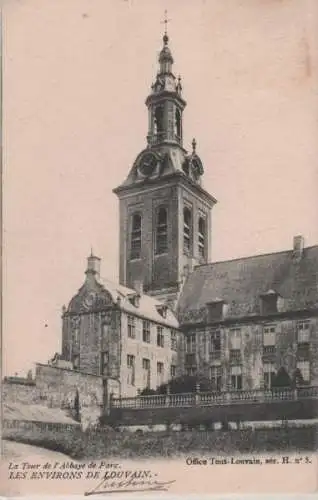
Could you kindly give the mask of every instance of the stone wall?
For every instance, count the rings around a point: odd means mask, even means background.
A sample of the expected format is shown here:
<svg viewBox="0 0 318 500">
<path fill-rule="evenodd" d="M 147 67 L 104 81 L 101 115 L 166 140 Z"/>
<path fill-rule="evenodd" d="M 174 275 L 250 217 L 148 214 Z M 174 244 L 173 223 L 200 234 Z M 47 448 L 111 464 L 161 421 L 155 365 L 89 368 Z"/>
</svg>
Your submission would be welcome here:
<svg viewBox="0 0 318 500">
<path fill-rule="evenodd" d="M 104 389 L 102 377 L 94 375 L 47 365 L 36 364 L 36 385 L 40 401 L 50 407 L 68 408 L 73 409 L 77 392 L 78 391 L 81 416 L 83 425 L 85 426 L 96 421 L 101 413 L 103 406 Z"/>
<path fill-rule="evenodd" d="M 25 384 L 20 384 L 3 381 L 2 386 L 2 402 L 11 402 L 25 404 L 34 404 L 39 403 L 39 395 L 35 383 Z"/>
</svg>

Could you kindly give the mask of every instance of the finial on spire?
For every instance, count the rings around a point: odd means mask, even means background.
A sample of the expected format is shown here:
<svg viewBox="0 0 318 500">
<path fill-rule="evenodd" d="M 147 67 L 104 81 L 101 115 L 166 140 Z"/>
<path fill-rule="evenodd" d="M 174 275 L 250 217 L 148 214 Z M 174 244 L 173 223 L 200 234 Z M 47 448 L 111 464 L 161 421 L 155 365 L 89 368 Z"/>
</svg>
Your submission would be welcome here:
<svg viewBox="0 0 318 500">
<path fill-rule="evenodd" d="M 196 150 L 196 147 L 197 143 L 195 139 L 196 138 L 193 138 L 192 143 L 193 154 L 195 154 Z"/>
<path fill-rule="evenodd" d="M 93 248 L 91 245 L 91 251 L 90 256 L 93 257 Z"/>
<path fill-rule="evenodd" d="M 162 23 L 160 24 L 165 24 L 165 29 L 163 39 L 165 45 L 167 45 L 169 40 L 169 38 L 167 32 L 167 25 L 171 20 L 172 19 L 168 19 L 167 14 L 167 8 L 164 12 L 164 20 L 160 22 Z"/>
</svg>

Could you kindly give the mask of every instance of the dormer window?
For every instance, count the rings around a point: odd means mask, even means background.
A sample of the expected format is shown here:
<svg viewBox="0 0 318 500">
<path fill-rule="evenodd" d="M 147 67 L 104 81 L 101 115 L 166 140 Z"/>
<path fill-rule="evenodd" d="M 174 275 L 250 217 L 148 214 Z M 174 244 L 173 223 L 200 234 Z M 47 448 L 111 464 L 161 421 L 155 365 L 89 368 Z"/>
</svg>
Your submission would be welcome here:
<svg viewBox="0 0 318 500">
<path fill-rule="evenodd" d="M 128 295 L 128 298 L 132 305 L 134 305 L 134 307 L 138 308 L 140 304 L 140 295 L 139 293 L 136 293 Z"/>
<path fill-rule="evenodd" d="M 157 305 L 156 308 L 159 314 L 164 318 L 166 318 L 167 314 L 167 312 L 168 306 L 164 304 L 159 304 L 161 305 Z"/>
<path fill-rule="evenodd" d="M 223 300 L 216 299 L 215 301 L 212 301 L 206 304 L 207 308 L 208 323 L 209 322 L 218 322 L 223 320 L 224 314 L 224 304 L 225 304 Z"/>
<path fill-rule="evenodd" d="M 278 294 L 274 290 L 270 290 L 264 294 L 263 293 L 260 297 L 261 301 L 261 314 L 265 316 L 268 315 L 274 314 L 278 312 L 277 304 L 278 302 Z"/>
</svg>

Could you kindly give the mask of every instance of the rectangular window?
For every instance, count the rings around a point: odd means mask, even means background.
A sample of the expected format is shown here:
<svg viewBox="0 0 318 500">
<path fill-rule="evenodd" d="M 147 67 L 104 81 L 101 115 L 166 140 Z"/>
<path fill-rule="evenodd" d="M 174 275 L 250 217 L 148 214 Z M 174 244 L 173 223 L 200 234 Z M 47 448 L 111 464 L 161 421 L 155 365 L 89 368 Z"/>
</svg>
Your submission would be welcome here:
<svg viewBox="0 0 318 500">
<path fill-rule="evenodd" d="M 242 371 L 241 366 L 232 366 L 231 369 L 231 386 L 232 390 L 241 390 L 242 388 Z"/>
<path fill-rule="evenodd" d="M 133 355 L 128 354 L 127 357 L 127 384 L 130 385 L 134 385 L 135 383 L 135 356 Z"/>
<path fill-rule="evenodd" d="M 147 320 L 143 320 L 142 326 L 142 330 L 143 342 L 151 343 L 150 342 L 150 322 Z"/>
<path fill-rule="evenodd" d="M 141 229 L 142 219 L 140 214 L 136 213 L 132 215 L 131 224 L 131 242 L 130 255 L 130 259 L 140 259 L 141 257 Z"/>
<path fill-rule="evenodd" d="M 224 301 L 220 300 L 212 302 L 208 302 L 206 305 L 207 309 L 207 315 L 208 319 L 207 319 L 209 323 L 222 321 L 223 320 L 224 312 Z"/>
<path fill-rule="evenodd" d="M 80 356 L 78 355 L 73 355 L 72 361 L 73 363 L 73 369 L 75 370 L 79 370 L 80 366 Z"/>
<path fill-rule="evenodd" d="M 165 207 L 160 207 L 157 212 L 156 229 L 156 239 L 155 254 L 162 254 L 167 252 L 168 246 L 168 242 L 167 217 L 168 219 L 167 210 Z"/>
<path fill-rule="evenodd" d="M 310 340 L 310 325 L 309 321 L 299 321 L 297 324 L 297 340 L 299 344 L 304 343 L 308 343 Z"/>
<path fill-rule="evenodd" d="M 241 339 L 242 341 L 241 334 L 241 329 L 239 328 L 231 328 L 230 331 L 230 349 L 236 350 L 240 350 L 241 348 Z"/>
<path fill-rule="evenodd" d="M 311 382 L 310 381 L 310 362 L 308 361 L 298 361 L 297 364 L 297 369 L 299 369 L 301 373 L 303 381 L 307 383 Z"/>
<path fill-rule="evenodd" d="M 143 387 L 146 388 L 150 388 L 150 360 L 145 358 L 142 359 L 143 377 Z"/>
<path fill-rule="evenodd" d="M 265 347 L 270 346 L 275 346 L 276 344 L 276 326 L 274 325 L 265 325 L 263 331 L 263 343 Z"/>
<path fill-rule="evenodd" d="M 198 226 L 198 252 L 200 257 L 204 259 L 205 253 L 205 246 L 206 226 L 206 222 L 205 218 L 201 217 L 199 217 Z"/>
<path fill-rule="evenodd" d="M 164 340 L 163 327 L 157 326 L 157 346 L 162 347 L 164 347 Z"/>
<path fill-rule="evenodd" d="M 127 322 L 128 320 L 128 337 L 131 338 L 135 338 L 136 336 L 136 331 L 135 333 L 136 325 L 136 319 L 134 316 L 128 315 Z"/>
<path fill-rule="evenodd" d="M 183 242 L 184 252 L 187 256 L 191 253 L 192 247 L 191 243 L 192 227 L 192 215 L 191 210 L 187 207 L 185 207 L 183 211 Z"/>
<path fill-rule="evenodd" d="M 170 332 L 171 338 L 171 348 L 172 350 L 177 351 L 177 332 L 175 330 L 171 330 Z"/>
<path fill-rule="evenodd" d="M 170 370 L 170 374 L 171 378 L 175 378 L 176 376 L 176 367 L 175 365 L 171 365 Z"/>
<path fill-rule="evenodd" d="M 210 367 L 210 378 L 212 386 L 212 390 L 215 391 L 221 391 L 222 383 L 222 367 L 220 366 L 213 366 L 215 367 Z"/>
<path fill-rule="evenodd" d="M 79 330 L 77 327 L 73 332 L 73 342 L 76 344 L 80 343 L 79 342 L 80 335 L 79 334 Z"/>
<path fill-rule="evenodd" d="M 185 371 L 187 376 L 195 376 L 196 374 L 196 367 L 187 367 Z"/>
<path fill-rule="evenodd" d="M 196 360 L 195 353 L 189 353 L 185 355 L 185 364 L 188 365 L 194 365 L 196 364 Z"/>
<path fill-rule="evenodd" d="M 277 309 L 278 295 L 275 293 L 269 293 L 269 294 L 261 296 L 261 311 L 262 315 L 269 315 L 277 313 Z"/>
<path fill-rule="evenodd" d="M 109 355 L 108 351 L 105 351 L 101 353 L 101 375 L 108 375 L 109 359 Z"/>
<path fill-rule="evenodd" d="M 210 352 L 211 354 L 216 353 L 220 353 L 221 349 L 221 337 L 220 330 L 214 330 L 211 332 L 210 339 Z"/>
<path fill-rule="evenodd" d="M 192 335 L 188 335 L 186 339 L 186 352 L 189 353 L 195 352 L 196 348 L 196 335 L 194 334 L 190 334 Z"/>
<path fill-rule="evenodd" d="M 157 362 L 157 384 L 158 386 L 162 384 L 164 379 L 164 364 L 161 362 Z"/>
<path fill-rule="evenodd" d="M 264 389 L 271 389 L 273 381 L 276 375 L 276 372 L 275 367 L 273 363 L 264 363 L 263 369 L 264 383 Z"/>
</svg>

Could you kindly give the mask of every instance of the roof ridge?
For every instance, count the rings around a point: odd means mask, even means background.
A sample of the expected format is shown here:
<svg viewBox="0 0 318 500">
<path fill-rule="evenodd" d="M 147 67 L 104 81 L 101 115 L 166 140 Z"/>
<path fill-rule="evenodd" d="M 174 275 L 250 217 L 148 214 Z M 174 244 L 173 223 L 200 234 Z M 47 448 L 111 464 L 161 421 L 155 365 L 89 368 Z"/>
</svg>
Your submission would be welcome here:
<svg viewBox="0 0 318 500">
<path fill-rule="evenodd" d="M 229 259 L 215 261 L 202 264 L 198 264 L 193 268 L 196 269 L 207 266 L 211 266 L 216 264 L 220 264 L 229 262 L 233 262 L 237 261 L 250 259 L 264 257 L 272 255 L 280 255 L 286 253 L 292 253 L 294 249 L 291 249 L 287 250 L 283 250 L 275 252 L 267 252 L 262 254 L 258 254 L 247 256 L 240 257 Z M 318 244 L 316 245 L 312 245 L 304 248 L 304 252 L 305 251 L 309 249 L 316 248 L 316 246 L 318 250 Z"/>
</svg>

